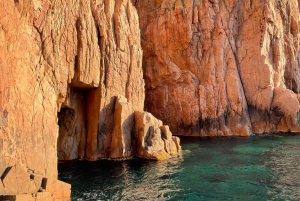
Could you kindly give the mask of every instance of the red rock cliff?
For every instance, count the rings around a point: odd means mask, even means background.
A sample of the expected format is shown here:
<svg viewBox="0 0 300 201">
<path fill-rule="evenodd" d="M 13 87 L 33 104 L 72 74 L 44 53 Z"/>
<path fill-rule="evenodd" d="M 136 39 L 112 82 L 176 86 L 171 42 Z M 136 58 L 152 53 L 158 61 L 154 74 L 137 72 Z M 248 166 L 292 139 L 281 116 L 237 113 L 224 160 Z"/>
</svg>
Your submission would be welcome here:
<svg viewBox="0 0 300 201">
<path fill-rule="evenodd" d="M 169 125 L 172 132 L 180 134 L 208 136 L 227 135 L 248 135 L 252 133 L 300 131 L 299 122 L 299 102 L 296 95 L 300 92 L 300 61 L 299 42 L 300 2 L 296 0 L 247 0 L 243 1 L 233 0 L 150 0 L 142 1 L 132 0 L 139 12 L 143 52 L 143 64 L 146 87 L 146 109 Z"/>
<path fill-rule="evenodd" d="M 126 159 L 135 154 L 140 157 L 156 159 L 168 158 L 180 151 L 179 139 L 172 136 L 171 132 L 188 135 L 248 135 L 253 132 L 257 133 L 277 131 L 299 131 L 299 102 L 296 94 L 300 92 L 299 51 L 299 1 L 295 0 L 248 0 L 242 1 L 228 0 L 165 0 L 102 0 L 78 0 L 60 1 L 38 0 L 0 0 L 0 195 L 19 194 L 18 200 L 29 200 L 64 199 L 70 196 L 70 186 L 57 180 L 57 159 L 66 160 L 81 158 L 92 160 L 104 158 Z M 146 98 L 145 106 L 154 116 L 143 111 L 145 94 Z M 165 126 L 156 116 L 171 127 Z M 143 75 L 145 79 L 146 89 L 145 93 Z M 29 197 L 22 197 L 26 192 Z"/>
<path fill-rule="evenodd" d="M 140 157 L 158 159 L 169 158 L 180 150 L 179 139 L 172 136 L 169 130 L 158 120 L 150 114 L 143 112 L 144 102 L 144 84 L 142 68 L 142 51 L 140 43 L 140 32 L 137 12 L 130 0 L 113 0 L 99 1 L 95 0 L 63 1 L 36 0 L 32 1 L 22 0 L 0 0 L 0 178 L 0 199 L 33 200 L 56 200 L 65 199 L 70 196 L 70 185 L 64 183 L 57 180 L 57 161 L 84 158 L 91 160 L 106 158 L 126 159 L 131 157 L 135 154 Z M 138 134 L 141 129 L 146 132 L 137 141 Z M 151 128 L 156 128 L 155 133 L 147 131 Z M 138 124 L 134 124 L 134 119 L 140 119 Z M 1 196 L 18 195 L 13 198 Z M 151 125 L 151 122 L 160 122 L 159 124 Z M 147 115 L 147 119 L 142 118 Z"/>
</svg>

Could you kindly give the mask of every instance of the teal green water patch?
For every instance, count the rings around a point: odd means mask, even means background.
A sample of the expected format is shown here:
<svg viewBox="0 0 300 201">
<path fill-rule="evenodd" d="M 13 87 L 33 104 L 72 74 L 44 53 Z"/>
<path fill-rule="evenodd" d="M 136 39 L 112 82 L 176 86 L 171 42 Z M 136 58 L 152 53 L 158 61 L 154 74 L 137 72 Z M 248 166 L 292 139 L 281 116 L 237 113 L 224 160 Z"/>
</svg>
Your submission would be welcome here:
<svg viewBox="0 0 300 201">
<path fill-rule="evenodd" d="M 270 151 L 270 148 L 266 147 L 261 147 L 253 145 L 254 146 L 250 145 L 242 145 L 235 147 L 233 150 L 241 154 L 251 154 L 249 155 L 264 154 L 262 153 L 266 152 Z"/>
<path fill-rule="evenodd" d="M 101 160 L 96 162 L 78 161 L 59 163 L 59 179 L 72 184 L 72 200 L 192 200 L 289 200 L 300 200 L 300 135 L 293 136 L 269 135 L 244 138 L 187 138 L 180 137 L 183 149 L 181 157 L 163 161 L 150 161 L 138 159 L 117 162 L 113 161 Z"/>
</svg>

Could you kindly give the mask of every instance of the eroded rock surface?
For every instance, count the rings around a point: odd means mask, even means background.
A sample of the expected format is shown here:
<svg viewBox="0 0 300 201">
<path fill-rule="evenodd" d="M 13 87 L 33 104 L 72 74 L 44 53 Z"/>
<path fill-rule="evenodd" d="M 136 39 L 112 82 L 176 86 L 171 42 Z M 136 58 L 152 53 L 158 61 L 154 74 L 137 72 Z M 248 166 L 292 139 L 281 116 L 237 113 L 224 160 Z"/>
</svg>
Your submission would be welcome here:
<svg viewBox="0 0 300 201">
<path fill-rule="evenodd" d="M 137 12 L 129 0 L 119 1 L 103 1 L 83 0 L 57 1 L 41 0 L 27 1 L 0 0 L 0 172 L 1 180 L 5 176 L 7 168 L 12 168 L 4 182 L 8 183 L 8 177 L 22 181 L 22 186 L 11 182 L 7 185 L 0 184 L 0 195 L 31 193 L 35 193 L 36 189 L 30 187 L 32 182 L 29 174 L 22 174 L 28 172 L 48 178 L 48 181 L 57 179 L 57 155 L 62 159 L 87 158 L 91 160 L 109 156 L 109 151 L 113 129 L 115 98 L 119 93 L 127 98 L 134 110 L 143 110 L 144 92 L 144 84 L 142 72 L 142 52 L 140 44 L 140 35 Z M 60 183 L 57 188 L 53 183 L 52 189 L 61 188 Z M 69 190 L 65 196 L 71 196 Z M 51 194 L 53 200 L 57 197 Z"/>
<path fill-rule="evenodd" d="M 154 159 L 159 160 L 178 156 L 178 152 L 181 150 L 179 137 L 173 136 L 167 125 L 163 125 L 162 121 L 155 118 L 151 113 L 140 111 L 134 111 L 131 103 L 129 103 L 125 97 L 118 95 L 115 105 L 114 119 L 114 123 L 110 147 L 109 158 L 114 159 L 127 159 L 136 156 L 142 158 Z"/>
<path fill-rule="evenodd" d="M 299 131 L 298 117 L 299 105 L 295 100 L 295 93 L 299 93 L 300 79 L 299 25 L 300 19 L 299 11 L 300 6 L 298 0 L 282 0 L 278 1 L 256 0 L 247 0 L 243 1 L 233 0 L 164 0 L 154 1 L 150 0 L 140 1 L 132 0 L 138 11 L 140 19 L 140 25 L 144 58 L 143 64 L 146 89 L 145 109 L 170 126 L 171 131 L 178 134 L 208 136 L 225 135 L 248 135 L 252 133 Z M 292 100 L 293 112 L 285 106 L 282 102 Z M 278 108 L 282 117 L 272 117 L 274 113 L 274 108 Z M 286 95 L 280 97 L 280 101 L 277 100 L 279 91 Z"/>
<path fill-rule="evenodd" d="M 134 110 L 143 111 L 144 103 L 144 84 L 142 68 L 142 51 L 140 43 L 140 32 L 137 12 L 130 0 L 114 0 L 108 1 L 80 0 L 60 1 L 38 0 L 29 1 L 23 0 L 0 0 L 0 174 L 1 178 L 0 187 L 0 195 L 16 195 L 15 197 L 2 199 L 53 200 L 67 199 L 70 195 L 70 185 L 57 181 L 57 160 L 68 160 L 85 158 L 89 160 L 96 160 L 102 158 L 110 158 L 123 159 L 131 157 L 135 152 L 132 142 Z"/>
<path fill-rule="evenodd" d="M 65 160 L 82 159 L 85 157 L 86 141 L 86 117 L 85 113 L 86 113 L 85 107 L 87 103 L 86 102 L 85 92 L 83 91 L 75 90 L 74 88 L 70 88 L 69 95 L 70 93 L 70 99 L 67 99 L 62 105 L 62 107 L 58 113 L 58 117 L 59 133 L 57 142 L 57 155 L 59 160 Z"/>
<path fill-rule="evenodd" d="M 137 156 L 143 158 L 156 159 L 160 160 L 161 159 L 169 158 L 173 155 L 178 153 L 181 149 L 181 147 L 176 145 L 176 140 L 178 139 L 173 140 L 172 134 L 169 129 L 168 126 L 164 126 L 161 120 L 156 119 L 151 113 L 145 112 L 135 111 L 134 116 L 135 114 L 135 137 L 137 150 L 136 153 Z"/>
<path fill-rule="evenodd" d="M 133 136 L 134 138 L 133 132 L 134 134 L 134 117 L 132 104 L 128 102 L 126 98 L 119 95 L 117 98 L 115 106 L 114 119 L 114 124 L 110 149 L 110 155 L 109 157 L 113 159 L 124 159 L 132 157 L 134 155 Z"/>
<path fill-rule="evenodd" d="M 299 131 L 300 56 L 299 49 L 299 0 L 247 0 L 243 1 L 233 0 L 142 0 L 108 0 L 104 1 L 88 0 L 55 1 L 43 0 L 0 0 L 0 177 L 0 195 L 13 194 L 42 200 L 67 199 L 70 195 L 70 185 L 57 181 L 57 159 L 66 160 L 81 158 L 92 160 L 103 158 L 126 159 L 135 154 L 140 157 L 155 159 L 169 158 L 181 149 L 179 138 L 172 136 L 171 131 L 177 134 L 209 136 L 230 135 L 234 134 L 247 136 L 251 133 Z M 143 71 L 146 85 L 146 109 L 155 115 L 143 111 L 145 95 Z M 46 191 L 39 194 L 41 188 Z M 46 178 L 49 185 L 45 185 Z"/>
</svg>

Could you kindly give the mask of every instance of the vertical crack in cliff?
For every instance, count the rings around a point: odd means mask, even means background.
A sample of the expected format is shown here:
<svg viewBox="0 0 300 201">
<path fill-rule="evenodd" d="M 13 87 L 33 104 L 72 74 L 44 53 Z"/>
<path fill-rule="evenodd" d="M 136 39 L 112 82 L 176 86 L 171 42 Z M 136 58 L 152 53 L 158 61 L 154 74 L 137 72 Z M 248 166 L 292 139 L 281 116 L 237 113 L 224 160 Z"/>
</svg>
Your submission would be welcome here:
<svg viewBox="0 0 300 201">
<path fill-rule="evenodd" d="M 45 121 L 45 111 L 46 113 L 44 102 L 46 99 L 45 94 L 45 90 L 41 85 L 42 94 L 43 98 L 42 105 L 43 112 L 42 113 L 42 123 L 43 121 L 42 128 L 42 137 L 44 148 L 44 153 L 45 157 L 44 164 L 44 174 L 47 175 L 47 166 L 48 162 L 47 147 L 45 147 L 49 144 L 46 145 L 45 134 L 46 136 L 45 129 L 45 125 L 44 127 Z"/>
<path fill-rule="evenodd" d="M 80 28 L 80 24 L 79 17 L 76 21 L 75 26 L 76 30 L 77 42 L 76 47 L 77 45 L 77 50 L 76 55 L 74 61 L 74 78 L 72 79 L 76 79 L 76 74 L 79 73 L 80 75 L 79 62 L 79 56 L 80 40 L 81 31 Z"/>
<path fill-rule="evenodd" d="M 2 174 L 0 178 L 3 186 L 5 187 L 4 180 L 5 178 L 8 174 L 12 168 L 12 166 L 9 166 L 9 168 L 8 166 Z"/>
<path fill-rule="evenodd" d="M 236 69 L 238 76 L 238 80 L 242 89 L 242 95 L 245 101 L 246 101 L 246 105 L 248 108 L 248 103 L 247 98 L 245 93 L 244 84 L 241 78 L 240 74 L 240 63 L 237 57 L 237 55 L 238 49 L 234 48 L 234 46 L 231 41 L 229 35 L 228 37 L 228 33 L 223 29 L 227 39 L 232 53 L 234 57 Z M 227 12 L 229 12 L 229 18 L 232 19 L 232 11 L 233 13 L 235 9 L 239 9 L 237 7 L 240 2 L 235 2 L 234 6 L 231 11 L 230 13 L 229 10 L 226 6 L 226 2 L 225 5 Z M 231 103 L 230 102 L 230 106 L 232 110 L 233 111 L 241 117 L 242 117 L 242 115 L 235 111 L 232 107 Z M 248 111 L 245 115 L 250 119 L 251 119 L 249 114 Z M 240 27 L 242 23 L 239 23 L 238 21 L 239 26 L 238 31 L 239 32 Z M 236 45 L 236 39 L 233 35 L 232 37 L 234 40 Z M 243 18 L 239 18 L 237 19 L 241 19 Z M 252 1 L 251 4 L 252 6 Z M 243 112 L 245 111 L 244 109 Z M 246 21 L 245 19 L 244 21 Z M 237 34 L 238 36 L 238 33 Z M 247 54 L 247 51 L 246 52 Z"/>
<path fill-rule="evenodd" d="M 129 55 L 130 61 L 129 59 L 129 64 L 125 65 L 127 66 L 127 78 L 125 86 L 125 97 L 129 100 L 127 101 L 131 101 L 132 92 L 131 87 L 131 82 L 132 82 L 130 78 L 131 78 L 132 74 L 132 65 L 134 51 L 134 47 L 131 43 L 129 39 L 127 37 L 127 41 L 129 45 Z M 130 2 L 127 3 L 127 8 L 125 12 L 126 16 L 126 19 L 130 27 L 130 16 L 129 18 L 130 13 L 128 13 L 129 11 L 129 4 Z"/>
<path fill-rule="evenodd" d="M 92 15 L 93 20 L 96 31 L 98 42 L 97 42 L 99 49 L 100 61 L 99 65 L 100 71 L 100 81 L 99 85 L 100 89 L 105 88 L 106 88 L 106 76 L 107 68 L 105 51 L 105 36 L 104 38 L 105 33 L 104 32 L 105 30 L 103 29 L 99 14 L 95 7 L 97 6 L 91 3 Z M 102 84 L 103 86 L 100 85 Z M 106 6 L 105 4 L 104 6 Z"/>
</svg>

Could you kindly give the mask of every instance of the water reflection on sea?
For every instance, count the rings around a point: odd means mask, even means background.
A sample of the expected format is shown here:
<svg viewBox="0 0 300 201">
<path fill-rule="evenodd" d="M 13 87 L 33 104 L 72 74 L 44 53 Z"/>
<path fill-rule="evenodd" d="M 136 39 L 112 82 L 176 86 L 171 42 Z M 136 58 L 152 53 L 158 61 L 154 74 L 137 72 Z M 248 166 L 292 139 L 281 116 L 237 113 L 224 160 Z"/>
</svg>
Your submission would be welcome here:
<svg viewBox="0 0 300 201">
<path fill-rule="evenodd" d="M 80 161 L 64 162 L 59 164 L 60 169 L 64 169 L 59 174 L 60 178 L 67 182 L 72 183 L 72 194 L 73 200 L 118 200 L 121 198 L 124 200 L 148 200 L 153 198 L 162 199 L 168 199 L 172 198 L 172 195 L 181 190 L 177 185 L 179 181 L 174 175 L 182 171 L 181 164 L 183 160 L 183 156 L 179 156 L 171 160 L 155 161 L 151 161 L 139 159 L 135 159 L 126 161 L 117 161 L 101 160 L 96 162 Z"/>
<path fill-rule="evenodd" d="M 151 161 L 139 159 L 124 161 L 116 161 L 102 160 L 94 162 L 82 161 L 76 161 L 59 163 L 59 179 L 72 184 L 72 200 L 178 200 L 273 200 L 300 200 L 300 135 L 293 136 L 289 135 L 269 135 L 244 138 L 181 138 L 183 151 L 180 157 L 162 161 Z"/>
<path fill-rule="evenodd" d="M 270 187 L 268 190 L 268 194 L 272 197 L 277 200 L 300 200 L 300 141 L 289 142 L 289 141 L 273 148 L 267 155 L 269 158 L 265 161 L 265 165 L 272 170 L 272 177 L 270 183 Z"/>
</svg>

